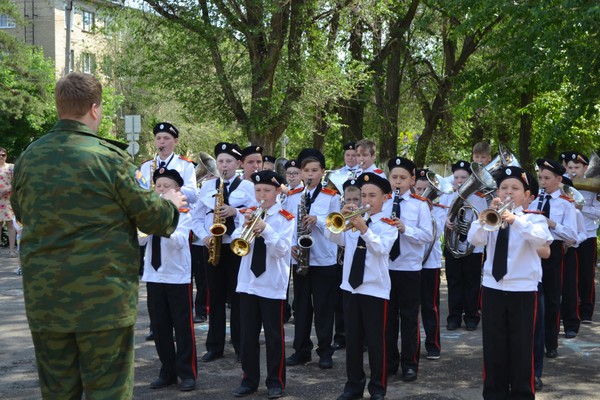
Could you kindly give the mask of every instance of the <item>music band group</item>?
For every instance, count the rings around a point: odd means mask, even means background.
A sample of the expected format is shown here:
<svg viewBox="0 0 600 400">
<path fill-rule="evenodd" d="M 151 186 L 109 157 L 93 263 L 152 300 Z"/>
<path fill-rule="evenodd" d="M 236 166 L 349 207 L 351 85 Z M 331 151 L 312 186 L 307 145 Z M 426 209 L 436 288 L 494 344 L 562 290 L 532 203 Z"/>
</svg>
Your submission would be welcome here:
<svg viewBox="0 0 600 400">
<path fill-rule="evenodd" d="M 194 390 L 198 374 L 193 322 L 208 319 L 209 328 L 201 361 L 210 362 L 223 357 L 226 341 L 226 303 L 230 304 L 230 339 L 244 375 L 233 396 L 242 397 L 256 392 L 260 384 L 260 331 L 265 330 L 268 398 L 282 397 L 286 383 L 286 368 L 311 362 L 314 347 L 322 370 L 333 368 L 333 351 L 345 347 L 347 380 L 338 400 L 362 398 L 366 385 L 372 399 L 384 399 L 388 375 L 399 373 L 405 382 L 417 379 L 421 349 L 420 324 L 424 323 L 426 359 L 440 359 L 439 279 L 443 256 L 448 289 L 447 330 L 476 330 L 482 317 L 484 365 L 483 398 L 532 398 L 541 387 L 543 357 L 556 358 L 561 319 L 567 339 L 577 336 L 580 324 L 591 322 L 595 300 L 596 237 L 600 212 L 598 176 L 600 168 L 598 156 L 565 151 L 560 161 L 537 159 L 539 178 L 521 168 L 515 157 L 501 145 L 499 157 L 492 162 L 490 144 L 478 143 L 473 150 L 473 163 L 461 159 L 452 165 L 452 176 L 445 178 L 423 169 L 407 158 L 395 157 L 387 162 L 387 173 L 375 166 L 376 144 L 368 139 L 344 145 L 344 167 L 327 173 L 323 154 L 315 149 L 303 149 L 295 159 L 279 163 L 263 154 L 260 146 L 241 147 L 224 141 L 214 147 L 214 158 L 201 152 L 199 177 L 192 161 L 173 153 L 180 132 L 166 121 L 153 128 L 158 155 L 141 165 L 141 173 L 159 194 L 174 188 L 186 195 L 190 208 L 182 210 L 176 231 L 168 238 L 140 234 L 140 245 L 146 245 L 142 278 L 147 284 L 149 316 L 162 369 L 151 387 L 157 389 L 177 383 L 181 378 L 180 390 Z M 285 358 L 284 325 L 294 315 L 294 353 Z M 369 385 L 363 368 L 363 352 L 366 347 L 370 369 Z M 288 304 L 290 279 L 293 279 L 293 305 Z M 191 277 L 195 277 L 198 292 L 194 303 Z M 313 320 L 317 343 L 311 340 Z"/>
</svg>

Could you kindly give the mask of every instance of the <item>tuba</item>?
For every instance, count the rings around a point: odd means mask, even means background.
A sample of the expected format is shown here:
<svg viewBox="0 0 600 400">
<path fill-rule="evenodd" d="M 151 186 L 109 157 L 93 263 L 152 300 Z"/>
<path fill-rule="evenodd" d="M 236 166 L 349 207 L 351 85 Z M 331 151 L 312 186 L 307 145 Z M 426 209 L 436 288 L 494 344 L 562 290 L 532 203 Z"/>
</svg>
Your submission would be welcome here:
<svg viewBox="0 0 600 400">
<path fill-rule="evenodd" d="M 509 166 L 520 167 L 520 164 L 513 152 L 506 146 L 499 143 L 498 154 L 489 164 L 485 166 L 485 169 L 493 176 L 503 168 Z"/>
<path fill-rule="evenodd" d="M 308 188 L 312 182 L 310 178 L 306 183 L 304 191 L 299 205 L 298 206 L 297 219 L 298 217 L 297 226 L 297 244 L 299 249 L 298 252 L 297 266 L 296 273 L 303 276 L 307 275 L 309 271 L 310 257 L 310 250 L 313 244 L 313 239 L 309 230 L 304 228 L 302 222 L 307 213 L 306 197 L 308 193 Z"/>
<path fill-rule="evenodd" d="M 592 152 L 589 163 L 588 168 L 585 174 L 583 179 L 577 178 L 573 179 L 573 185 L 576 189 L 581 190 L 588 191 L 596 194 L 600 201 L 600 158 L 596 152 Z"/>
<path fill-rule="evenodd" d="M 560 186 L 561 194 L 573 200 L 574 203 L 577 208 L 580 209 L 585 205 L 585 199 L 583 195 L 575 188 L 569 185 L 563 184 L 561 182 Z"/>
<path fill-rule="evenodd" d="M 215 201 L 213 223 L 209 230 L 212 236 L 208 250 L 209 254 L 208 263 L 212 265 L 217 266 L 219 262 L 222 242 L 222 236 L 226 233 L 227 229 L 225 223 L 225 219 L 220 217 L 217 211 L 224 205 L 224 188 L 223 177 L 221 176 L 220 183 L 215 197 Z"/>
<path fill-rule="evenodd" d="M 197 181 L 197 186 L 201 187 L 204 182 L 209 179 L 219 176 L 218 170 L 216 166 L 216 160 L 206 152 L 200 151 L 198 154 L 197 165 L 195 168 L 196 177 Z"/>
<path fill-rule="evenodd" d="M 266 210 L 261 207 L 265 200 L 261 200 L 261 205 L 255 210 L 250 219 L 248 224 L 244 228 L 240 235 L 240 237 L 235 239 L 231 242 L 230 246 L 233 252 L 240 257 L 248 254 L 250 249 L 251 245 L 257 236 L 254 229 L 258 221 L 264 218 L 266 214 Z"/>
<path fill-rule="evenodd" d="M 332 212 L 327 215 L 325 224 L 328 230 L 333 233 L 341 233 L 351 229 L 356 230 L 349 222 L 353 217 L 365 214 L 365 219 L 368 219 L 369 215 L 370 205 L 366 205 L 357 209 L 350 213 L 345 215 L 338 212 Z"/>
<path fill-rule="evenodd" d="M 472 175 L 459 188 L 457 192 L 457 196 L 451 204 L 448 214 L 448 218 L 454 225 L 454 229 L 450 229 L 446 226 L 444 232 L 446 246 L 452 255 L 456 258 L 464 257 L 472 253 L 474 246 L 467 242 L 466 250 L 461 250 L 459 245 L 461 236 L 466 236 L 470 228 L 472 222 L 479 217 L 478 211 L 466 200 L 468 196 L 478 191 L 484 190 L 488 192 L 496 190 L 497 186 L 491 174 L 483 167 L 476 163 L 471 163 Z M 472 217 L 467 219 L 467 213 L 470 209 L 472 213 Z"/>
<path fill-rule="evenodd" d="M 437 198 L 443 194 L 451 194 L 453 191 L 452 185 L 443 177 L 431 171 L 429 171 L 426 176 L 430 185 L 423 192 L 422 196 L 432 202 Z M 431 213 L 433 238 L 426 251 L 423 260 L 423 264 L 427 261 L 435 244 L 437 233 L 437 222 L 432 212 L 432 215 Z"/>
</svg>

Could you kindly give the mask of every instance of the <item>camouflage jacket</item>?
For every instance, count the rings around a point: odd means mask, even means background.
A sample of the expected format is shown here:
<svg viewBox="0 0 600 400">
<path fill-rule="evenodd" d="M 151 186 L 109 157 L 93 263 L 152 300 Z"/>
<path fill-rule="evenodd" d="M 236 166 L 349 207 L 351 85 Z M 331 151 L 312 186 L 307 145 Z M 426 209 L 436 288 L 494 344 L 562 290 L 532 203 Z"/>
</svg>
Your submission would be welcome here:
<svg viewBox="0 0 600 400">
<path fill-rule="evenodd" d="M 15 165 L 11 200 L 17 219 L 23 223 L 21 254 L 26 311 L 31 331 L 79 332 L 113 329 L 134 324 L 137 314 L 139 251 L 136 227 L 150 234 L 170 235 L 176 228 L 179 216 L 178 210 L 172 203 L 141 187 L 136 180 L 136 167 L 124 149 L 126 145 L 98 137 L 84 124 L 71 120 L 59 120 L 49 133 L 31 144 L 19 157 Z"/>
</svg>

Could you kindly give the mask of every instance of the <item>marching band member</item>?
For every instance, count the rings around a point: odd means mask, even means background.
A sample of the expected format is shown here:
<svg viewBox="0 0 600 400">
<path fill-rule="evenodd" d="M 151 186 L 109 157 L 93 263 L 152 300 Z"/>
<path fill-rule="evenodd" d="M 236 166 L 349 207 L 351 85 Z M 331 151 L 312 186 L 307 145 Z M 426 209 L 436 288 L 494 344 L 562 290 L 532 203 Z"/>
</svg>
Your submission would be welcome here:
<svg viewBox="0 0 600 400">
<path fill-rule="evenodd" d="M 386 333 L 386 359 L 388 375 L 395 374 L 400 366 L 404 381 L 414 381 L 417 377 L 420 354 L 420 322 L 419 324 L 421 276 L 422 263 L 426 247 L 433 239 L 430 209 L 426 199 L 411 193 L 411 188 L 415 182 L 415 165 L 411 160 L 401 157 L 395 157 L 388 161 L 389 181 L 394 194 L 383 206 L 383 214 L 392 218 L 397 227 L 394 244 L 390 253 L 389 271 L 391 282 L 391 289 L 389 305 L 390 317 Z M 401 352 L 398 351 L 398 333 L 401 337 Z"/>
<path fill-rule="evenodd" d="M 483 260 L 483 247 L 477 245 L 471 254 L 458 258 L 453 255 L 446 246 L 444 250 L 448 297 L 448 305 L 449 311 L 447 319 L 447 330 L 457 330 L 464 319 L 466 330 L 472 331 L 476 330 L 480 320 L 479 307 L 479 300 L 482 264 Z M 471 173 L 470 163 L 461 159 L 452 165 L 454 184 L 456 190 L 470 177 Z M 467 196 L 467 201 L 479 212 L 487 208 L 486 196 L 482 193 L 477 192 Z M 456 191 L 453 195 L 444 196 L 445 205 L 451 205 L 457 195 Z M 460 240 L 460 250 L 466 250 L 468 245 L 466 236 Z M 466 220 L 470 219 L 472 210 L 467 210 Z M 454 226 L 447 220 L 445 224 L 453 230 Z"/>
<path fill-rule="evenodd" d="M 206 274 L 209 297 L 209 327 L 206 343 L 207 352 L 200 358 L 204 362 L 209 362 L 223 356 L 225 343 L 226 317 L 225 303 L 228 297 L 231 305 L 230 322 L 230 331 L 231 339 L 236 355 L 239 355 L 240 338 L 239 311 L 239 295 L 235 293 L 240 262 L 240 257 L 234 254 L 230 249 L 231 235 L 235 228 L 235 219 L 239 208 L 250 207 L 256 204 L 253 186 L 251 182 L 242 179 L 235 174 L 242 156 L 242 152 L 237 144 L 222 142 L 216 145 L 214 151 L 217 167 L 220 177 L 205 183 L 200 190 L 199 203 L 193 212 L 192 230 L 205 244 L 206 253 L 205 257 L 209 258 L 209 252 L 214 249 L 213 245 L 215 238 L 211 233 L 211 228 L 216 220 L 221 219 L 225 220 L 226 231 L 221 237 L 221 245 L 214 250 L 220 254 L 217 266 L 207 263 Z M 214 210 L 218 202 L 221 184 L 223 180 L 223 189 L 222 194 L 223 204 L 220 209 Z"/>
<path fill-rule="evenodd" d="M 359 171 L 361 173 L 371 172 L 375 173 L 381 177 L 386 179 L 385 172 L 381 169 L 377 168 L 374 163 L 376 156 L 376 145 L 373 141 L 366 139 L 362 139 L 355 144 Z"/>
<path fill-rule="evenodd" d="M 264 155 L 263 158 L 262 170 L 270 170 L 275 171 L 275 164 L 276 158 L 272 156 L 268 155 Z"/>
<path fill-rule="evenodd" d="M 478 163 L 485 167 L 487 165 L 491 162 L 492 158 L 491 153 L 491 147 L 489 143 L 485 142 L 478 142 L 473 146 L 472 153 L 472 162 Z"/>
<path fill-rule="evenodd" d="M 468 235 L 468 240 L 475 245 L 480 246 L 487 245 L 487 256 L 483 271 L 482 307 L 483 321 L 484 383 L 483 399 L 514 398 L 535 399 L 535 390 L 533 386 L 533 335 L 535 323 L 537 285 L 542 274 L 541 264 L 537 249 L 551 241 L 551 237 L 544 219 L 540 214 L 523 212 L 522 204 L 529 193 L 529 179 L 524 170 L 518 167 L 506 167 L 498 177 L 498 197 L 492 201 L 491 208 L 497 208 L 510 197 L 514 204 L 514 210 L 505 209 L 501 214 L 501 219 L 507 225 L 492 232 L 485 230 L 480 221 L 476 220 L 472 223 Z"/>
<path fill-rule="evenodd" d="M 277 197 L 281 190 L 280 186 L 283 182 L 283 178 L 272 170 L 263 170 L 252 175 L 258 203 L 263 201 L 261 208 L 266 211 L 264 219 L 259 218 L 254 226 L 253 232 L 258 235 L 251 244 L 248 254 L 242 257 L 236 290 L 240 295 L 241 335 L 241 362 L 244 375 L 241 383 L 234 393 L 234 397 L 244 397 L 256 391 L 260 382 L 259 337 L 262 325 L 265 334 L 267 365 L 267 376 L 266 383 L 269 399 L 282 397 L 286 381 L 285 359 L 284 308 L 289 279 L 289 264 L 291 253 L 291 243 L 294 229 L 293 214 L 283 209 L 277 201 Z M 233 234 L 233 238 L 239 238 L 246 226 L 252 222 L 253 210 L 248 210 L 245 215 L 245 223 L 241 224 Z"/>
<path fill-rule="evenodd" d="M 369 205 L 369 217 L 366 221 L 359 215 L 352 218 L 350 223 L 357 229 L 335 234 L 326 229 L 325 236 L 338 245 L 346 247 L 343 266 L 343 277 L 341 288 L 344 294 L 344 316 L 346 327 L 346 368 L 347 378 L 343 394 L 339 396 L 338 400 L 362 399 L 366 381 L 363 365 L 363 349 L 365 342 L 368 348 L 369 364 L 371 373 L 368 389 L 372 399 L 383 400 L 387 389 L 386 366 L 386 341 L 385 337 L 391 281 L 388 269 L 389 255 L 398 232 L 394 222 L 381 210 L 391 191 L 390 182 L 374 173 L 364 173 L 357 178 L 357 184 L 361 189 L 362 206 Z M 342 214 L 348 214 L 357 209 L 355 204 L 347 203 L 342 210 Z"/>
<path fill-rule="evenodd" d="M 354 177 L 359 175 L 361 168 L 358 164 L 356 146 L 356 142 L 350 142 L 343 145 L 344 155 L 344 166 L 337 171 L 340 171 L 349 177 Z"/>
<path fill-rule="evenodd" d="M 339 196 L 336 191 L 322 187 L 321 182 L 325 169 L 325 159 L 322 153 L 315 149 L 304 149 L 298 154 L 297 161 L 301 167 L 303 181 L 308 185 L 304 191 L 289 195 L 286 207 L 297 215 L 300 203 L 305 202 L 306 214 L 301 221 L 296 215 L 296 224 L 303 224 L 305 229 L 309 231 L 313 244 L 310 250 L 308 275 L 301 275 L 293 267 L 295 316 L 294 345 L 295 352 L 285 361 L 289 367 L 310 362 L 313 345 L 310 337 L 313 315 L 316 334 L 318 339 L 317 352 L 320 358 L 319 367 L 323 369 L 333 368 L 333 356 L 332 340 L 336 290 L 337 264 L 337 246 L 324 238 L 326 216 L 331 212 L 339 210 Z M 297 260 L 298 252 L 296 228 L 292 249 L 292 256 Z"/>
<path fill-rule="evenodd" d="M 263 169 L 263 158 L 262 154 L 263 150 L 263 147 L 250 145 L 241 150 L 241 168 L 243 168 L 243 179 L 250 181 L 252 174 Z"/>
<path fill-rule="evenodd" d="M 429 360 L 436 360 L 440 358 L 441 349 L 440 332 L 440 283 L 442 251 L 440 238 L 443 232 L 444 223 L 446 219 L 448 207 L 438 202 L 430 204 L 431 213 L 437 225 L 436 236 L 433 238 L 434 242 L 428 257 L 423 263 L 423 267 L 421 271 L 421 316 L 424 330 L 426 335 L 425 342 L 425 346 L 427 353 L 426 358 Z M 417 170 L 415 186 L 416 195 L 422 195 L 425 189 L 429 187 L 429 182 L 426 175 L 429 170 L 426 169 Z"/>
<path fill-rule="evenodd" d="M 567 197 L 562 196 L 559 186 L 562 181 L 562 176 L 566 169 L 556 161 L 545 159 L 539 159 L 535 161 L 539 169 L 539 186 L 544 189 L 544 195 L 540 193 L 537 204 L 531 204 L 532 208 L 542 211 L 546 217 L 547 223 L 554 240 L 551 245 L 551 253 L 550 258 L 542 260 L 543 275 L 542 282 L 544 287 L 545 305 L 545 336 L 546 357 L 551 358 L 556 358 L 558 354 L 557 350 L 558 344 L 560 301 L 562 286 L 562 277 L 564 257 L 563 241 L 574 243 L 577 241 L 577 235 L 575 231 L 576 223 L 575 209 Z"/>
<path fill-rule="evenodd" d="M 580 243 L 577 249 L 577 253 L 579 262 L 579 272 L 578 276 L 579 288 L 579 311 L 581 319 L 581 323 L 587 324 L 591 323 L 595 305 L 595 275 L 597 251 L 597 234 L 600 217 L 600 201 L 596 193 L 583 190 L 580 191 L 586 201 L 581 210 L 584 218 L 586 237 L 584 241 Z M 574 178 L 582 179 L 587 171 L 589 164 L 589 159 L 582 154 L 575 152 L 571 152 L 567 157 L 567 170 L 570 176 Z"/>
<path fill-rule="evenodd" d="M 189 242 L 189 233 L 191 229 L 191 215 L 181 212 L 176 230 L 167 238 L 151 235 L 139 239 L 140 244 L 151 244 L 146 246 L 145 266 L 142 281 L 146 282 L 149 317 L 155 334 L 155 345 L 161 364 L 159 377 L 150 384 L 151 389 L 159 389 L 177 383 L 177 377 L 181 378 L 180 391 L 190 391 L 195 388 L 197 375 L 196 345 L 192 317 L 191 258 Z M 162 195 L 171 189 L 178 191 L 184 183 L 178 171 L 161 167 L 154 172 L 155 193 Z M 175 329 L 176 345 L 173 340 L 173 331 Z"/>
</svg>

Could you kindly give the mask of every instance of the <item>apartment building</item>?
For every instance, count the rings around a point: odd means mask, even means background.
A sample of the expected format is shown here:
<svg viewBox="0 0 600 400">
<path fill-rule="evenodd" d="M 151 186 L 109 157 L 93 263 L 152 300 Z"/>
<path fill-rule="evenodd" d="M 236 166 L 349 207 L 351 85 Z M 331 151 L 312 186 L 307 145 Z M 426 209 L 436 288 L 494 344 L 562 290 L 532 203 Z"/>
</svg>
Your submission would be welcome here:
<svg viewBox="0 0 600 400">
<path fill-rule="evenodd" d="M 25 26 L 18 26 L 14 20 L 5 15 L 0 14 L 0 29 L 15 36 L 26 43 L 41 47 L 46 57 L 54 60 L 57 78 L 62 76 L 65 71 L 66 60 L 69 60 L 69 71 L 77 71 L 89 73 L 96 73 L 107 46 L 107 38 L 101 29 L 107 22 L 103 12 L 106 8 L 116 6 L 109 0 L 11 0 L 16 5 L 18 10 L 25 22 Z M 67 51 L 67 25 L 70 12 L 70 45 Z"/>
</svg>

